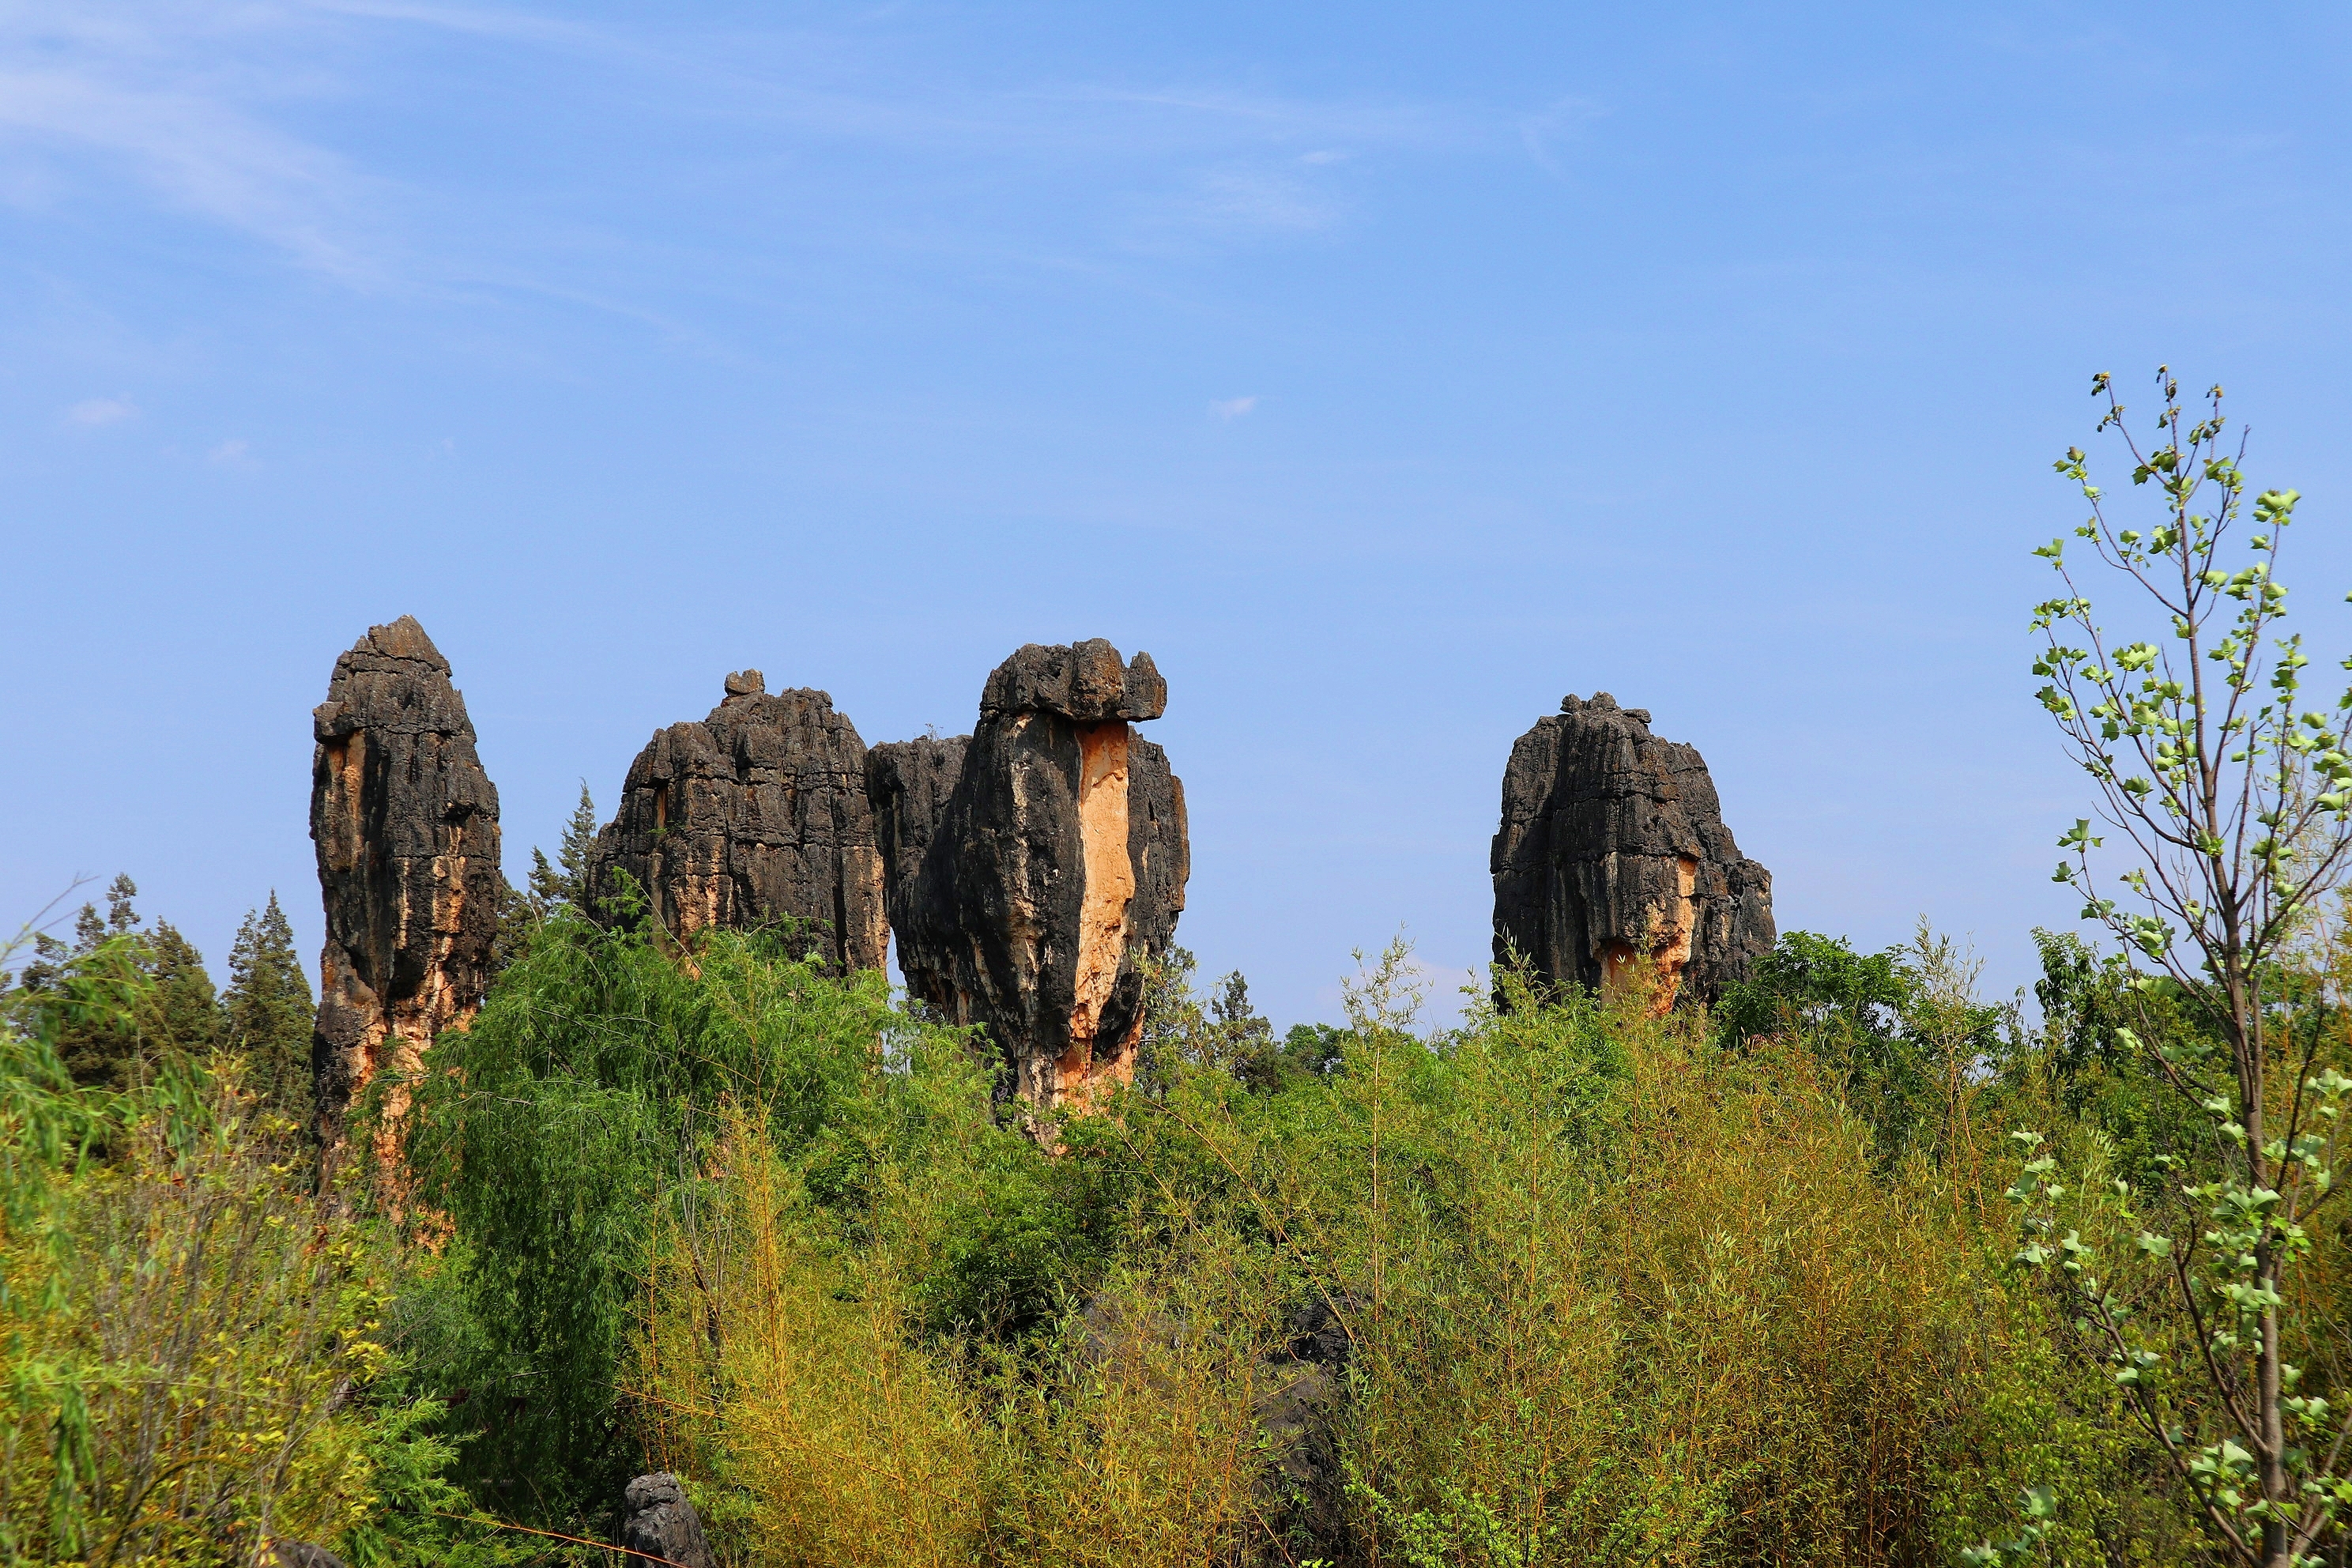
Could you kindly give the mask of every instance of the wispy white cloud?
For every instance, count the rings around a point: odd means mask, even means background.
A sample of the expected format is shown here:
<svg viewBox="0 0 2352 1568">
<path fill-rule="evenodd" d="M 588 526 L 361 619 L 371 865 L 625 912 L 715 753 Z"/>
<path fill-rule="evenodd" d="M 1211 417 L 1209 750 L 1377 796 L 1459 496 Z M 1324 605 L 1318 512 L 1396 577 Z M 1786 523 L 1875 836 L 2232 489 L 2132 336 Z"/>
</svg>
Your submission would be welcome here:
<svg viewBox="0 0 2352 1568">
<path fill-rule="evenodd" d="M 593 291 L 595 286 L 549 265 L 550 254 L 593 229 L 591 250 L 633 231 L 627 215 L 532 223 L 508 215 L 550 193 L 508 188 L 491 209 L 467 168 L 392 177 L 366 143 L 320 129 L 315 106 L 363 101 L 380 88 L 378 63 L 419 32 L 451 36 L 454 48 L 494 48 L 590 62 L 608 100 L 649 120 L 693 119 L 747 157 L 822 142 L 865 146 L 911 160 L 982 160 L 1094 194 L 1095 242 L 1127 249 L 1194 248 L 1332 230 L 1349 209 L 1330 182 L 1339 164 L 1385 150 L 1497 143 L 1508 132 L 1497 119 L 1415 103 L 1295 98 L 1202 85 L 1144 86 L 946 78 L 866 36 L 778 26 L 727 32 L 688 23 L 611 26 L 516 4 L 471 5 L 457 0 L 0 0 L 0 203 L 35 211 L 87 198 L 110 184 L 258 240 L 296 263 L 356 285 L 429 281 Z M 589 74 L 520 70 L 514 79 L 546 84 Z M 937 224 L 928 206 L 909 209 L 908 232 Z M 598 192 L 606 204 L 633 199 L 609 184 Z"/>
<path fill-rule="evenodd" d="M 1320 170 L 1300 168 L 1295 160 L 1233 161 L 1184 171 L 1172 187 L 1129 197 L 1123 242 L 1129 250 L 1181 255 L 1264 241 L 1310 237 L 1340 227 L 1349 208 L 1341 194 L 1317 177 Z"/>
<path fill-rule="evenodd" d="M 1191 207 L 1202 221 L 1213 225 L 1304 233 L 1328 227 L 1338 220 L 1342 210 L 1339 201 L 1309 182 L 1281 169 L 1231 167 L 1202 172 L 1193 182 Z"/>
<path fill-rule="evenodd" d="M 207 452 L 206 460 L 214 465 L 227 468 L 246 468 L 254 466 L 249 444 L 247 440 L 232 438 L 219 443 Z"/>
<path fill-rule="evenodd" d="M 1591 99 L 1570 95 L 1557 100 L 1541 111 L 1523 117 L 1519 122 L 1520 138 L 1530 157 L 1548 173 L 1559 179 L 1567 178 L 1567 158 L 1588 125 L 1608 114 L 1607 107 Z"/>
<path fill-rule="evenodd" d="M 129 177 L 169 206 L 254 235 L 308 266 L 356 279 L 375 270 L 358 240 L 362 179 L 341 157 L 271 122 L 270 100 L 316 87 L 316 67 L 285 51 L 300 10 L 257 5 L 231 12 L 180 5 L 116 6 L 95 4 L 68 7 L 0 5 L 0 148 L 48 163 L 43 178 L 22 171 L 1 189 L 21 205 L 66 200 L 92 177 Z"/>
<path fill-rule="evenodd" d="M 1259 400 L 1255 394 L 1223 400 L 1211 401 L 1208 409 L 1213 417 L 1226 422 L 1251 414 Z"/>
<path fill-rule="evenodd" d="M 141 412 L 127 396 L 91 398 L 77 403 L 67 411 L 67 419 L 75 424 L 89 426 L 100 426 L 119 423 L 134 417 Z"/>
</svg>

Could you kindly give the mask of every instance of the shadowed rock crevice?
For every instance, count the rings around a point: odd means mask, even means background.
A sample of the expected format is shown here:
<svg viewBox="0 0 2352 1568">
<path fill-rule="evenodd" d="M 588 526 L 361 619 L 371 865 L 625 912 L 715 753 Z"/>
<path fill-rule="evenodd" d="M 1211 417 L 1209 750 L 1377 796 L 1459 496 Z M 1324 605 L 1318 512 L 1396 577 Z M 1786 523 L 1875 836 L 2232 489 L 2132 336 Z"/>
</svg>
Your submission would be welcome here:
<svg viewBox="0 0 2352 1568">
<path fill-rule="evenodd" d="M 327 701 L 315 710 L 311 820 L 327 930 L 312 1056 L 319 1132 L 331 1151 L 340 1146 L 350 1104 L 379 1071 L 390 1068 L 410 1076 L 439 1031 L 468 1023 L 481 1002 L 503 891 L 498 795 L 476 755 L 475 733 L 447 663 L 413 616 L 371 631 L 336 661 Z"/>
<path fill-rule="evenodd" d="M 599 835 L 589 866 L 590 908 L 602 911 L 619 893 L 624 871 L 642 889 L 653 916 L 677 937 L 709 927 L 744 929 L 782 922 L 795 927 L 835 973 L 883 967 L 887 937 L 879 854 L 866 792 L 866 751 L 854 726 L 823 691 L 798 689 L 768 695 L 759 670 L 730 674 L 722 703 L 701 721 L 677 723 L 657 732 L 629 770 L 615 817 Z"/>
<path fill-rule="evenodd" d="M 687 1498 L 678 1477 L 669 1473 L 656 1473 L 634 1478 L 625 1489 L 619 1543 L 625 1552 L 625 1568 L 715 1568 L 716 1561 L 696 1508 Z"/>
<path fill-rule="evenodd" d="M 1162 751 L 1130 728 L 1164 712 L 1167 688 L 1147 654 L 1123 665 L 1111 644 L 1097 639 L 1069 647 L 1025 646 L 989 676 L 973 735 L 877 745 L 867 758 L 867 785 L 884 858 L 889 918 L 908 991 L 954 1022 L 980 1025 L 1011 1067 L 1013 1091 L 1038 1105 L 1088 1104 L 1114 1084 L 1131 1080 L 1142 1021 L 1142 957 L 1165 951 L 1183 905 L 1189 861 L 1182 790 Z"/>
<path fill-rule="evenodd" d="M 1686 997 L 1710 1003 L 1775 941 L 1769 871 L 1740 855 L 1722 816 L 1715 786 L 1696 749 L 1653 736 L 1646 710 L 1623 709 L 1604 692 L 1585 702 L 1572 695 L 1516 742 L 1504 779 L 1501 825 L 1492 845 L 1496 958 L 1520 953 L 1542 979 L 1613 994 L 1634 989 L 1647 994 L 1660 1011 Z"/>
</svg>

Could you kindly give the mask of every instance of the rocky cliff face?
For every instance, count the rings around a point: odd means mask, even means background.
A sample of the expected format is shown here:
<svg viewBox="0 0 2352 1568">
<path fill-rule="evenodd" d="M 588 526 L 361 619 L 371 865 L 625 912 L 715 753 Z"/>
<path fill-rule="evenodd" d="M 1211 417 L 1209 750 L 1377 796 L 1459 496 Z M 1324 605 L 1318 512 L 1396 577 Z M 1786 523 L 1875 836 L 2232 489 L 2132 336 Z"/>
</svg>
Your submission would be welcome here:
<svg viewBox="0 0 2352 1568">
<path fill-rule="evenodd" d="M 710 926 L 744 928 L 783 921 L 799 926 L 835 973 L 882 968 L 887 938 L 879 855 L 866 793 L 866 750 L 854 727 L 822 691 L 797 689 L 768 695 L 760 671 L 730 675 L 723 701 L 701 721 L 677 723 L 657 732 L 630 768 L 615 819 L 600 833 L 589 867 L 592 909 L 618 894 L 624 871 L 642 889 L 652 914 L 678 937 Z"/>
<path fill-rule="evenodd" d="M 1653 736 L 1646 710 L 1622 709 L 1604 692 L 1585 702 L 1572 695 L 1516 742 L 1504 779 L 1501 825 L 1490 855 L 1496 892 L 1495 952 L 1498 963 L 1515 949 L 1545 978 L 1613 993 L 1638 986 L 1662 1013 L 1682 996 L 1710 1001 L 1775 941 L 1769 871 L 1741 856 L 1723 818 L 1715 787 L 1697 750 Z"/>
<path fill-rule="evenodd" d="M 1161 750 L 1131 728 L 1165 711 L 1166 686 L 1147 654 L 1124 666 L 1109 643 L 1097 639 L 1069 647 L 1025 646 L 990 675 L 972 736 L 878 745 L 868 754 L 866 778 L 886 865 L 888 911 L 908 990 L 959 1023 L 980 1024 L 1013 1067 L 1013 1090 L 1036 1105 L 1087 1104 L 1133 1075 L 1143 990 L 1138 959 L 1165 950 L 1182 908 L 1190 861 L 1182 789 Z"/>
<path fill-rule="evenodd" d="M 339 1148 L 352 1099 L 384 1067 L 412 1074 L 439 1031 L 468 1023 L 481 1001 L 503 889 L 498 794 L 477 757 L 474 731 L 446 662 L 414 617 L 376 627 L 337 660 L 326 702 L 315 710 L 311 824 L 328 929 L 312 1054 L 319 1131 L 330 1152 Z"/>
</svg>

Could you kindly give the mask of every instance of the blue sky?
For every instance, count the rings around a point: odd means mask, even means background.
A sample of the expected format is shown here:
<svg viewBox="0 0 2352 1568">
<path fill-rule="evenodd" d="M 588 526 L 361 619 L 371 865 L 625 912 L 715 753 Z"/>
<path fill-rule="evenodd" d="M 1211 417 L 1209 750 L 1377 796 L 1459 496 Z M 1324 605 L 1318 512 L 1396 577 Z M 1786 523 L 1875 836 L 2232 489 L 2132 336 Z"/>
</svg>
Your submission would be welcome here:
<svg viewBox="0 0 2352 1568">
<path fill-rule="evenodd" d="M 707 711 L 730 668 L 829 690 L 869 742 L 969 727 L 985 672 L 1017 644 L 1099 636 L 1154 653 L 1172 689 L 1160 739 L 1189 787 L 1195 871 L 1181 936 L 1213 973 L 1239 965 L 1277 1023 L 1334 1015 L 1349 952 L 1407 930 L 1442 994 L 1487 950 L 1486 849 L 1511 741 L 1568 693 L 1608 689 L 1706 754 L 1743 848 L 1772 868 L 1780 922 L 1893 943 L 1919 914 L 1977 942 L 1996 991 L 2031 979 L 2031 926 L 2072 924 L 2051 841 L 2088 804 L 2031 699 L 2026 611 L 2047 580 L 2027 551 L 2077 520 L 2049 458 L 2090 434 L 2092 371 L 2224 382 L 2255 430 L 2251 472 L 2305 492 L 2293 582 L 2321 647 L 2352 643 L 2347 306 L 2352 20 L 2326 6 L 847 6 L 96 4 L 0 5 L 0 907 L 12 925 L 80 875 L 127 870 L 219 967 L 239 915 L 278 889 L 310 951 L 320 930 L 306 822 L 310 718 L 336 656 L 372 623 L 415 613 L 455 664 L 504 804 L 510 869 L 555 837 L 583 775 L 604 805 L 653 729 Z"/>
</svg>

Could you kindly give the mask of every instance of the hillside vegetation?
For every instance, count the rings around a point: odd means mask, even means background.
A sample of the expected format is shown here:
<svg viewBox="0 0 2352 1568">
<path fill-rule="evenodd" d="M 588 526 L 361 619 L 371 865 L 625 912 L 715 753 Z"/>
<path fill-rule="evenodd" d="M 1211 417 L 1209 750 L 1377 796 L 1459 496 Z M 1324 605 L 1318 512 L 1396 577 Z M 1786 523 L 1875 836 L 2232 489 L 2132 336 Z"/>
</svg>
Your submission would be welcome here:
<svg viewBox="0 0 2352 1568">
<path fill-rule="evenodd" d="M 684 1474 L 726 1556 L 742 1563 L 1932 1562 L 2017 1532 L 2046 1488 L 2052 1561 L 2192 1561 L 2198 1534 L 2091 1350 L 2011 1261 L 2020 1125 L 2123 1172 L 2207 1134 L 2101 1036 L 2124 977 L 2070 940 L 2048 939 L 2043 1028 L 1979 1003 L 1947 942 L 1871 955 L 1797 933 L 1715 1017 L 1531 996 L 1516 976 L 1454 1029 L 1420 1027 L 1401 950 L 1359 977 L 1346 1029 L 1274 1031 L 1236 1006 L 1201 1005 L 1175 970 L 1156 996 L 1149 1083 L 1106 1116 L 1068 1122 L 1058 1158 L 1002 1122 L 988 1072 L 955 1032 L 907 1015 L 875 975 L 829 980 L 772 939 L 715 931 L 684 952 L 556 910 L 529 931 L 470 1033 L 446 1036 L 416 1105 L 400 1191 L 311 1195 L 291 1124 L 268 1111 L 235 1054 L 176 1058 L 144 1088 L 76 1087 L 49 1043 L 69 1030 L 134 1026 L 149 986 L 131 933 L 110 938 L 15 1004 L 10 1033 L 5 1550 L 23 1562 L 240 1561 L 264 1535 L 329 1542 L 356 1563 L 534 1561 L 587 1550 L 501 1526 L 607 1540 L 622 1480 L 650 1466 Z"/>
<path fill-rule="evenodd" d="M 2056 464 L 2092 515 L 2047 548 L 2062 593 L 2036 608 L 2041 696 L 2097 805 L 2059 840 L 2084 922 L 2112 945 L 2042 931 L 2033 1006 L 1980 998 L 1969 954 L 1929 930 L 1885 952 L 1791 931 L 1709 1006 L 1554 985 L 1504 964 L 1454 1027 L 1428 1027 L 1401 946 L 1360 964 L 1343 1024 L 1274 1030 L 1234 973 L 1202 997 L 1181 949 L 1155 965 L 1135 1081 L 1090 1113 L 1037 1124 L 984 1045 L 905 1004 L 877 972 L 835 979 L 790 931 L 606 929 L 578 909 L 580 836 L 509 904 L 480 1014 L 440 1037 L 413 1082 L 378 1073 L 352 1145 L 397 1154 L 319 1177 L 299 1064 L 310 996 L 275 900 L 241 933 L 224 994 L 179 932 L 139 920 L 127 879 L 63 941 L 33 938 L 0 1007 L 0 1563 L 264 1564 L 304 1541 L 360 1565 L 609 1561 L 624 1483 L 648 1468 L 676 1472 L 729 1565 L 1322 1565 L 2240 1563 L 2281 1568 L 2341 1561 L 2352 1473 L 2352 1241 L 2339 1219 L 2352 1077 L 2352 695 L 2314 707 L 2273 565 L 2298 497 L 2246 490 L 2219 408 L 2193 418 L 2166 372 L 2156 438 L 2126 445 L 2154 521 L 2121 526 L 2076 449 Z M 2070 550 L 2095 557 L 2147 636 L 2106 631 Z M 2125 415 L 2105 375 L 2103 435 Z"/>
</svg>

